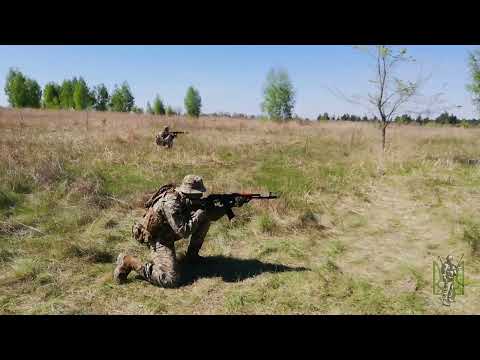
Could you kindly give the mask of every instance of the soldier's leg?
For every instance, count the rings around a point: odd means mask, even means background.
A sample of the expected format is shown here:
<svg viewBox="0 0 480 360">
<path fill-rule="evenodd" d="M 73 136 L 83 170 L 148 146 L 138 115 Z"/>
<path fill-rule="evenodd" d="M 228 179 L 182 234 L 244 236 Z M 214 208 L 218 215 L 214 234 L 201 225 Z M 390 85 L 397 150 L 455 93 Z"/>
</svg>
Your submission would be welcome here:
<svg viewBox="0 0 480 360">
<path fill-rule="evenodd" d="M 449 305 L 449 297 L 451 289 L 452 283 L 450 282 L 446 282 L 444 286 L 442 299 L 444 304 L 445 305 Z"/>
<path fill-rule="evenodd" d="M 451 283 L 451 284 L 448 295 L 448 298 L 450 302 L 455 302 L 455 285 L 453 280 Z"/>
<path fill-rule="evenodd" d="M 208 232 L 210 225 L 210 221 L 207 220 L 199 225 L 196 231 L 192 234 L 186 256 L 190 259 L 195 259 L 199 257 L 199 252 L 203 244 L 205 238 Z"/>
<path fill-rule="evenodd" d="M 173 145 L 173 141 L 174 137 L 172 135 L 168 135 L 166 139 L 166 141 L 168 148 L 171 148 Z"/>
<path fill-rule="evenodd" d="M 151 283 L 158 286 L 165 287 L 174 287 L 178 284 L 178 279 L 175 248 L 173 240 L 171 241 L 167 241 L 157 242 L 152 250 L 152 261 L 147 263 L 142 267 L 141 276 Z"/>
</svg>

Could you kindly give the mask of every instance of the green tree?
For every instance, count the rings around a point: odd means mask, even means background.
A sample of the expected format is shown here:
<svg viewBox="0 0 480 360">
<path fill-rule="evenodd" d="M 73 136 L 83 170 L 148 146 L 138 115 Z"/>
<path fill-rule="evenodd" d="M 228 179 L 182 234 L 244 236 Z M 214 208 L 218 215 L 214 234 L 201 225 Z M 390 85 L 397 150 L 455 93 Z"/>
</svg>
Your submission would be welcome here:
<svg viewBox="0 0 480 360">
<path fill-rule="evenodd" d="M 28 107 L 35 108 L 39 108 L 41 104 L 41 98 L 42 92 L 40 86 L 36 81 L 25 76 L 18 70 L 11 68 L 7 74 L 5 87 L 4 89 L 10 105 L 16 108 Z"/>
<path fill-rule="evenodd" d="M 89 89 L 86 83 L 83 78 L 79 77 L 81 78 L 74 84 L 74 89 L 73 96 L 74 106 L 75 110 L 83 110 L 87 108 L 90 102 L 90 94 Z"/>
<path fill-rule="evenodd" d="M 452 124 L 452 125 L 460 123 L 460 120 L 454 115 L 447 112 L 444 112 L 438 116 L 434 121 L 439 124 Z"/>
<path fill-rule="evenodd" d="M 43 106 L 48 109 L 56 109 L 60 108 L 60 91 L 61 89 L 59 85 L 53 82 L 50 82 L 45 85 L 43 93 Z"/>
<path fill-rule="evenodd" d="M 96 94 L 94 89 L 92 88 L 93 89 L 89 89 L 87 97 L 87 108 L 91 109 L 95 109 L 96 101 Z"/>
<path fill-rule="evenodd" d="M 318 121 L 326 121 L 330 120 L 329 114 L 326 112 L 322 115 L 323 114 L 318 115 L 317 120 Z"/>
<path fill-rule="evenodd" d="M 121 87 L 115 86 L 114 90 L 110 99 L 110 107 L 112 111 L 123 112 L 130 112 L 134 105 L 134 98 L 132 94 L 129 86 L 127 82 L 124 82 Z"/>
<path fill-rule="evenodd" d="M 199 117 L 201 112 L 201 98 L 199 93 L 194 87 L 190 86 L 187 91 L 184 101 L 185 108 L 188 115 L 194 117 Z"/>
<path fill-rule="evenodd" d="M 471 78 L 471 84 L 467 85 L 467 89 L 471 92 L 474 105 L 476 106 L 479 113 L 480 113 L 480 49 L 473 51 L 469 55 L 469 63 Z"/>
<path fill-rule="evenodd" d="M 34 79 L 27 78 L 26 83 L 27 94 L 28 94 L 27 98 L 27 102 L 26 106 L 28 107 L 35 108 L 40 108 L 41 104 L 41 100 L 42 92 L 40 86 L 37 81 L 33 80 Z"/>
<path fill-rule="evenodd" d="M 73 81 L 71 80 L 64 80 L 60 88 L 60 107 L 64 109 L 70 109 L 74 108 L 73 93 L 74 92 Z"/>
<path fill-rule="evenodd" d="M 163 103 L 159 96 L 157 95 L 153 103 L 153 110 L 156 115 L 165 115 L 165 108 Z"/>
<path fill-rule="evenodd" d="M 394 119 L 394 122 L 401 124 L 409 124 L 413 122 L 414 120 L 411 116 L 407 114 L 402 114 L 404 115 L 398 116 Z"/>
<path fill-rule="evenodd" d="M 94 109 L 98 111 L 106 111 L 108 108 L 109 101 L 110 99 L 108 91 L 105 85 L 104 84 L 100 84 L 95 87 L 93 91 L 94 104 L 93 105 Z"/>
<path fill-rule="evenodd" d="M 292 118 L 292 114 L 295 103 L 295 92 L 292 83 L 286 70 L 280 69 L 279 70 L 271 69 L 267 75 L 266 82 L 264 86 L 264 100 L 261 105 L 262 111 L 266 113 L 271 119 L 284 121 Z"/>
<path fill-rule="evenodd" d="M 137 114 L 143 114 L 144 112 L 143 108 L 139 107 L 138 107 L 134 105 L 132 109 L 132 113 L 133 112 Z"/>
<path fill-rule="evenodd" d="M 154 113 L 154 110 L 152 108 L 150 104 L 151 103 L 147 101 L 146 109 L 146 113 L 147 113 L 151 115 L 155 114 Z"/>
</svg>

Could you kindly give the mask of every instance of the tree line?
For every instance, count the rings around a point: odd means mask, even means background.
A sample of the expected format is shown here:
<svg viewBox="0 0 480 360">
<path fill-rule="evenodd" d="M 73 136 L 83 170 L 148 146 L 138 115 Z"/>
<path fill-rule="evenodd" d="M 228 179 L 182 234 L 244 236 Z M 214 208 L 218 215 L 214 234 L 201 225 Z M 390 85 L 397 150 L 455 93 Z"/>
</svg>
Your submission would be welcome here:
<svg viewBox="0 0 480 360">
<path fill-rule="evenodd" d="M 144 109 L 135 105 L 135 99 L 129 84 L 125 81 L 120 85 L 115 85 L 111 93 L 103 83 L 90 88 L 82 77 L 64 80 L 61 84 L 49 81 L 42 90 L 37 81 L 25 75 L 17 69 L 11 68 L 7 74 L 4 90 L 11 108 L 30 108 L 59 109 L 83 111 L 84 110 L 105 111 L 144 113 Z M 200 116 L 202 104 L 200 93 L 191 85 L 187 90 L 184 102 L 186 114 L 193 117 Z M 158 115 L 181 115 L 182 109 L 165 106 L 158 94 L 153 101 L 153 107 L 147 101 L 146 113 Z"/>
<path fill-rule="evenodd" d="M 410 124 L 425 125 L 429 124 L 456 125 L 463 124 L 480 125 L 480 119 L 473 119 L 459 118 L 456 116 L 447 112 L 442 112 L 439 116 L 432 118 L 427 116 L 423 117 L 420 115 L 415 117 L 408 114 L 397 116 L 392 120 L 393 123 L 402 124 Z M 325 112 L 317 117 L 317 121 L 341 121 L 364 122 L 377 122 L 380 120 L 375 116 L 371 117 L 354 115 L 352 114 L 344 114 L 339 116 L 331 115 Z"/>
</svg>

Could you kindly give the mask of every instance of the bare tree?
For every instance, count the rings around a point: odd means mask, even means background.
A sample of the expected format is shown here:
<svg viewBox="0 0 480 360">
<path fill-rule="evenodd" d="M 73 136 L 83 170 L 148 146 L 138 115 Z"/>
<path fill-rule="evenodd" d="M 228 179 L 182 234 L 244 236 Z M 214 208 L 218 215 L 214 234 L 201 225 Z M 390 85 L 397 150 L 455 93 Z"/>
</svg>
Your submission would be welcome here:
<svg viewBox="0 0 480 360">
<path fill-rule="evenodd" d="M 382 138 L 382 148 L 385 152 L 386 131 L 387 127 L 395 118 L 399 112 L 405 112 L 405 108 L 418 92 L 423 81 L 420 77 L 413 81 L 400 80 L 396 75 L 397 66 L 401 63 L 416 61 L 407 55 L 407 49 L 401 49 L 397 51 L 389 46 L 379 45 L 372 48 L 365 49 L 375 61 L 375 74 L 374 79 L 370 80 L 374 87 L 374 92 L 368 95 L 367 100 L 369 104 L 375 108 L 379 116 L 379 120 L 381 124 Z"/>
<path fill-rule="evenodd" d="M 427 79 L 427 77 L 423 77 L 421 69 L 416 79 L 412 81 L 400 79 L 397 75 L 397 71 L 400 64 L 414 63 L 415 59 L 407 55 L 407 49 L 395 49 L 394 47 L 382 45 L 375 46 L 355 46 L 356 49 L 362 50 L 371 57 L 373 68 L 373 78 L 369 81 L 372 85 L 372 90 L 367 96 L 361 95 L 347 96 L 337 89 L 336 91 L 329 89 L 334 95 L 339 96 L 350 102 L 363 107 L 373 116 L 377 118 L 379 122 L 382 134 L 382 150 L 386 151 L 386 129 L 400 113 L 405 114 L 420 115 L 426 112 L 432 112 L 431 105 L 440 103 L 440 98 L 443 94 L 436 94 L 434 98 L 430 99 L 430 104 L 427 104 L 419 93 L 420 88 Z"/>
</svg>

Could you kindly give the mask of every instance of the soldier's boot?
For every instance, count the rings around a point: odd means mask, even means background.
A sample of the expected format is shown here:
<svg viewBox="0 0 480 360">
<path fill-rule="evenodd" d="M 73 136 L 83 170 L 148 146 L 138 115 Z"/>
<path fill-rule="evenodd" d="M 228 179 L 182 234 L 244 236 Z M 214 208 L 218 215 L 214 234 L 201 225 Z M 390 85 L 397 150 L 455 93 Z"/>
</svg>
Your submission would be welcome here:
<svg viewBox="0 0 480 360">
<path fill-rule="evenodd" d="M 130 272 L 134 270 L 140 273 L 142 269 L 142 264 L 140 260 L 130 255 L 122 254 L 117 257 L 117 265 L 114 271 L 113 277 L 115 281 L 119 284 L 121 284 L 125 282 Z"/>
<path fill-rule="evenodd" d="M 442 304 L 445 306 L 450 306 L 450 304 L 447 292 L 444 289 L 442 296 Z"/>
<path fill-rule="evenodd" d="M 186 257 L 186 262 L 193 263 L 200 262 L 204 259 L 199 254 L 205 238 L 208 232 L 210 225 L 210 221 L 206 221 L 201 223 L 198 228 L 196 232 L 192 234 L 190 242 L 187 250 Z"/>
</svg>

